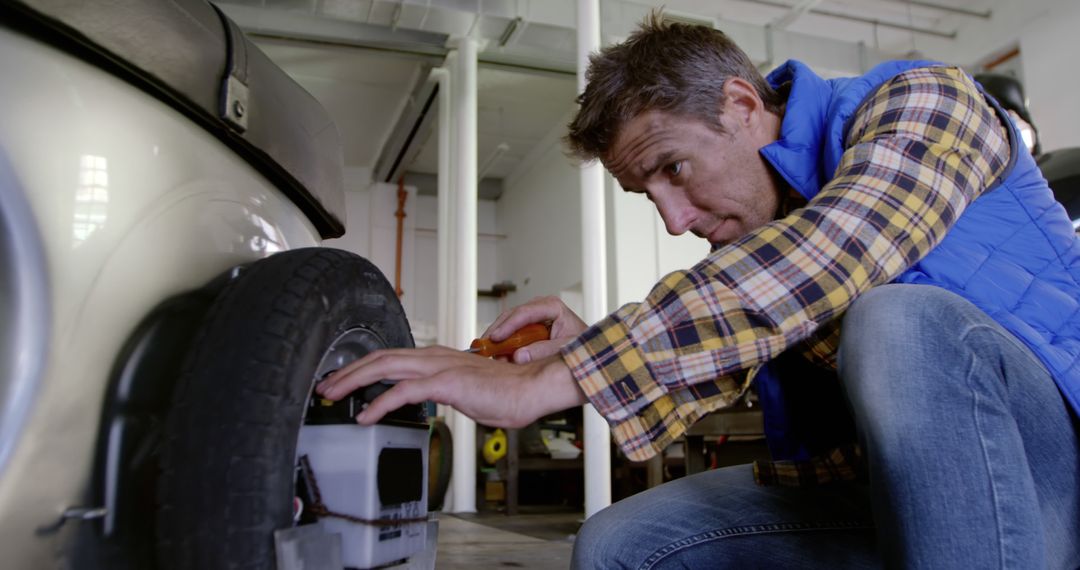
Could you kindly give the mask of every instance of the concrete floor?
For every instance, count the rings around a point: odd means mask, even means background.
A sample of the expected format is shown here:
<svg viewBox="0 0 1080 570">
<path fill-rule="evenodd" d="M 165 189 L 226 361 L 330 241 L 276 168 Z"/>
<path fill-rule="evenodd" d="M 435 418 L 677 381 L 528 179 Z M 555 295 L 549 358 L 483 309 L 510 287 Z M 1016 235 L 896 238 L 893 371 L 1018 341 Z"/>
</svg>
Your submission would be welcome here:
<svg viewBox="0 0 1080 570">
<path fill-rule="evenodd" d="M 480 568 L 517 568 L 543 570 L 568 568 L 574 536 L 583 518 L 583 513 L 553 512 L 536 512 L 509 516 L 499 513 L 484 513 L 472 515 L 459 515 L 439 514 L 439 532 L 435 568 L 439 570 L 474 570 Z"/>
</svg>

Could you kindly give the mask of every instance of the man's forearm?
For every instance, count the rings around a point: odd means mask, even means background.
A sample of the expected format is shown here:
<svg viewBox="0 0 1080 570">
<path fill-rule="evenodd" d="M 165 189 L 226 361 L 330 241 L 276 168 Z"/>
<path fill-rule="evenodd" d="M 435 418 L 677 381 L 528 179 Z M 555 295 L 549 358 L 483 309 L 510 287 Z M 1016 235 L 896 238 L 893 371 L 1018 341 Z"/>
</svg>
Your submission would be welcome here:
<svg viewBox="0 0 1080 570">
<path fill-rule="evenodd" d="M 555 355 L 535 362 L 529 365 L 535 368 L 535 381 L 531 383 L 529 392 L 525 395 L 540 412 L 541 416 L 585 404 L 588 400 L 574 379 L 569 368 L 565 363 L 560 355 Z"/>
</svg>

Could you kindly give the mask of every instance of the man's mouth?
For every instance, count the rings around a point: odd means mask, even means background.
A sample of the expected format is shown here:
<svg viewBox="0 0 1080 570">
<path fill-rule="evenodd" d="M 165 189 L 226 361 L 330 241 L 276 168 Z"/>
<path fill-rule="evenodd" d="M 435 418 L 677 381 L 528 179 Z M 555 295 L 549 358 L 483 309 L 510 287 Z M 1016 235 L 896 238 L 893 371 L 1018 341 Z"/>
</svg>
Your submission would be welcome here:
<svg viewBox="0 0 1080 570">
<path fill-rule="evenodd" d="M 695 227 L 691 227 L 688 231 L 697 237 L 704 239 L 713 244 L 725 245 L 734 241 L 740 236 L 734 236 L 730 235 L 732 230 L 737 228 L 731 224 L 738 224 L 738 219 L 733 216 L 724 216 L 722 217 L 714 217 Z"/>
<path fill-rule="evenodd" d="M 735 239 L 728 234 L 727 227 L 729 224 L 734 222 L 733 218 L 722 218 L 717 221 L 716 227 L 711 228 L 706 235 L 709 242 L 713 244 L 726 245 Z"/>
</svg>

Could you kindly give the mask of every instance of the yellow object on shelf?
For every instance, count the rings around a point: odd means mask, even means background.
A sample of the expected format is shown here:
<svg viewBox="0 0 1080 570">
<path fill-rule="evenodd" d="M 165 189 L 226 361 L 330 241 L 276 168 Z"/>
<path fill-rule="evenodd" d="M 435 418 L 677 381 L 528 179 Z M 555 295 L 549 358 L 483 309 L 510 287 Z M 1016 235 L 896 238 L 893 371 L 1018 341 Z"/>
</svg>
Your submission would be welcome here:
<svg viewBox="0 0 1080 570">
<path fill-rule="evenodd" d="M 494 433 L 487 439 L 483 446 L 482 453 L 485 461 L 490 464 L 493 464 L 506 455 L 507 449 L 507 438 L 505 432 L 501 429 L 496 429 Z"/>
<path fill-rule="evenodd" d="M 500 480 L 501 481 L 485 481 L 485 501 L 494 502 L 501 502 L 506 500 L 505 486 L 505 482 Z"/>
</svg>

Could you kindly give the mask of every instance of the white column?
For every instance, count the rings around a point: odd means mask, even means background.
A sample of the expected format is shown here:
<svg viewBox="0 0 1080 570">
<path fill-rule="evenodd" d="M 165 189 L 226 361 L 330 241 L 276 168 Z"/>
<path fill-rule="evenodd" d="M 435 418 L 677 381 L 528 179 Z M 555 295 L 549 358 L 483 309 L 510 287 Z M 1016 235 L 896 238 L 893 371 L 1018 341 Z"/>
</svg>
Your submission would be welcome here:
<svg viewBox="0 0 1080 570">
<path fill-rule="evenodd" d="M 454 135 L 456 183 L 452 191 L 454 204 L 453 249 L 456 257 L 454 277 L 455 285 L 451 301 L 453 307 L 452 346 L 459 349 L 467 347 L 476 334 L 477 306 L 477 226 L 478 189 L 477 170 L 477 41 L 472 38 L 462 38 L 459 43 L 451 81 L 455 135 Z M 452 512 L 476 512 L 476 466 L 475 423 L 462 413 L 454 413 L 452 428 L 454 442 L 453 477 L 452 485 L 454 502 Z"/>
<path fill-rule="evenodd" d="M 598 321 L 607 315 L 606 282 L 606 242 L 604 192 L 604 171 L 599 162 L 594 161 L 581 167 L 580 181 L 582 201 L 581 206 L 582 215 L 584 320 L 590 324 Z M 589 517 L 611 504 L 610 441 L 610 427 L 590 403 L 584 406 L 585 432 L 585 516 Z M 584 91 L 586 85 L 585 74 L 588 64 L 588 55 L 600 49 L 600 25 L 599 0 L 578 0 L 577 21 L 577 73 L 579 93 Z"/>
<path fill-rule="evenodd" d="M 438 82 L 438 139 L 437 214 L 438 284 L 437 344 L 448 346 L 452 343 L 450 328 L 453 316 L 451 311 L 450 290 L 452 261 L 451 232 L 452 209 L 450 193 L 453 163 L 451 157 L 451 137 L 452 133 L 450 79 L 449 70 L 445 67 L 432 69 L 432 75 Z"/>
<path fill-rule="evenodd" d="M 432 75 L 438 82 L 438 147 L 437 232 L 438 294 L 437 345 L 452 346 L 451 325 L 454 317 L 451 293 L 453 278 L 454 257 L 451 242 L 453 235 L 453 213 L 451 205 L 451 187 L 453 183 L 454 167 L 451 138 L 453 132 L 452 119 L 450 69 L 454 57 L 449 53 L 443 66 L 432 70 Z M 438 403 L 436 413 L 452 430 L 454 410 L 450 407 Z M 444 510 L 449 511 L 453 501 L 452 489 L 448 489 L 443 505 Z"/>
</svg>

